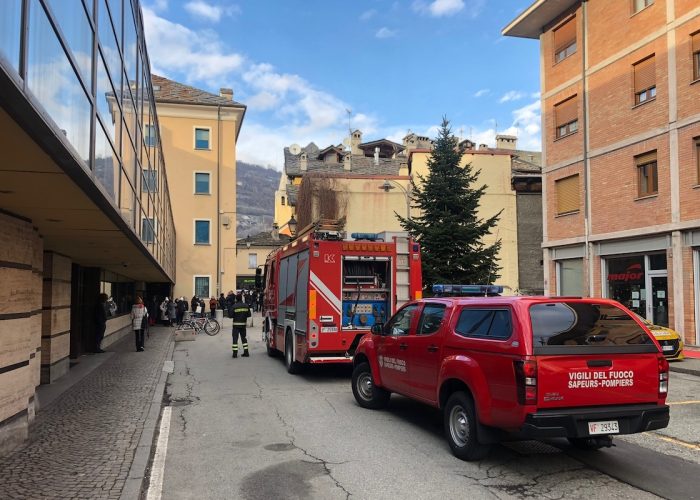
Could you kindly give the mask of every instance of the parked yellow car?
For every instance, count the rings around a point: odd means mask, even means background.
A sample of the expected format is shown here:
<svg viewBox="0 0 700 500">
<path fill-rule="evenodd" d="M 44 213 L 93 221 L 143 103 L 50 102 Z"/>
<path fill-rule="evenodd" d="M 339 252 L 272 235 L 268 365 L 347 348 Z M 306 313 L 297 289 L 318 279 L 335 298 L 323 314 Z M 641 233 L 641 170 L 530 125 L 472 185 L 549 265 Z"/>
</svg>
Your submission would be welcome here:
<svg viewBox="0 0 700 500">
<path fill-rule="evenodd" d="M 641 316 L 637 315 L 641 321 L 643 321 L 646 326 L 650 330 L 661 346 L 663 353 L 667 360 L 683 360 L 684 358 L 683 352 L 684 344 L 682 338 L 676 331 L 669 328 L 658 325 L 655 325 Z"/>
</svg>

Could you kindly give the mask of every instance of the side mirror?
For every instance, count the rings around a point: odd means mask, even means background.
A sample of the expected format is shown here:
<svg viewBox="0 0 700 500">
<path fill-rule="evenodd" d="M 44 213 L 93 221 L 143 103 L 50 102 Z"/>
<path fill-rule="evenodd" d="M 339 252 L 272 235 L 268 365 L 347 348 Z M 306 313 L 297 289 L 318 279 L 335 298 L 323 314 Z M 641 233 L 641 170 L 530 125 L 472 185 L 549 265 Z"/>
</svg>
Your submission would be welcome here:
<svg viewBox="0 0 700 500">
<path fill-rule="evenodd" d="M 377 323 L 371 327 L 371 333 L 375 335 L 383 335 L 384 331 L 384 324 L 382 323 Z"/>
</svg>

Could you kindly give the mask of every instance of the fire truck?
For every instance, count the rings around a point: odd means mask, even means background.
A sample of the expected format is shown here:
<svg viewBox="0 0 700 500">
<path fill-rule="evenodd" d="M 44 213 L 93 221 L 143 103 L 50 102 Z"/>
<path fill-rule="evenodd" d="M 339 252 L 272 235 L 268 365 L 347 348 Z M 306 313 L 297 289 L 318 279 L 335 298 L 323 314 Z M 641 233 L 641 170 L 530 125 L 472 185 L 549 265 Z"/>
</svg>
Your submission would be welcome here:
<svg viewBox="0 0 700 500">
<path fill-rule="evenodd" d="M 289 373 L 298 373 L 305 364 L 336 363 L 351 363 L 354 351 L 361 337 L 368 332 L 374 324 L 383 323 L 404 303 L 422 296 L 420 247 L 403 232 L 353 233 L 347 241 L 343 231 L 315 226 L 267 257 L 264 270 L 263 336 L 269 356 L 284 354 L 285 365 Z"/>
</svg>

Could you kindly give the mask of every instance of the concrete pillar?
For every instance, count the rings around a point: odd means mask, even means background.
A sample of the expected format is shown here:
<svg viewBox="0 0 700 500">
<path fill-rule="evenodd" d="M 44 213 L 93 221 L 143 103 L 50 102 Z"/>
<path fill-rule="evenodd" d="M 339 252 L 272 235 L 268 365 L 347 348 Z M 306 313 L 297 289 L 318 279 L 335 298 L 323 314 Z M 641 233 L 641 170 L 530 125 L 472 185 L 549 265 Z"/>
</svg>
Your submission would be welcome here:
<svg viewBox="0 0 700 500">
<path fill-rule="evenodd" d="M 41 343 L 42 347 L 41 366 L 41 384 L 51 383 L 69 371 L 70 338 L 71 274 L 71 260 L 59 254 L 51 252 L 44 252 L 43 302 L 42 307 L 42 330 Z"/>
</svg>

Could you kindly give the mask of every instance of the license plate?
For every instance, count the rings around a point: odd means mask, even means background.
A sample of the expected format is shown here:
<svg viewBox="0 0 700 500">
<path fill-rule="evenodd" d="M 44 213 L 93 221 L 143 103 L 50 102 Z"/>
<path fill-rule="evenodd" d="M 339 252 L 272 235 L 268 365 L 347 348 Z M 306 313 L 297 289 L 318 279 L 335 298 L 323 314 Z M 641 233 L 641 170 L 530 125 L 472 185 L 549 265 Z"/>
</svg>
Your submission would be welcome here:
<svg viewBox="0 0 700 500">
<path fill-rule="evenodd" d="M 674 349 L 673 345 L 663 345 L 662 347 L 662 351 L 673 351 Z"/>
<path fill-rule="evenodd" d="M 337 325 L 332 327 L 321 327 L 321 333 L 337 333 L 338 331 Z"/>
<path fill-rule="evenodd" d="M 608 434 L 615 434 L 619 433 L 619 428 L 618 421 L 603 421 L 599 422 L 588 422 L 589 435 Z"/>
</svg>

